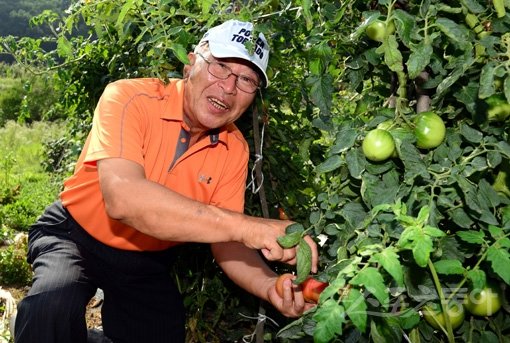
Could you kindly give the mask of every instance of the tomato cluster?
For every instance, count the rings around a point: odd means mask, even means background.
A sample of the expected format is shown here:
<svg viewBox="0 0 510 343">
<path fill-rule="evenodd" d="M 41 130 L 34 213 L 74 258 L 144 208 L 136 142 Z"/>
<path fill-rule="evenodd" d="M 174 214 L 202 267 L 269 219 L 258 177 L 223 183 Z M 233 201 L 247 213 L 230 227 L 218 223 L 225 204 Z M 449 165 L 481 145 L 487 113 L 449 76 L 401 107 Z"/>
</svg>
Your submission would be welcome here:
<svg viewBox="0 0 510 343">
<path fill-rule="evenodd" d="M 503 295 L 497 286 L 489 283 L 483 289 L 473 290 L 465 297 L 463 303 L 453 301 L 447 305 L 446 315 L 450 322 L 452 329 L 456 329 L 463 323 L 466 309 L 471 315 L 484 317 L 491 316 L 498 312 L 502 306 L 502 301 Z M 438 304 L 430 303 L 422 307 L 422 313 L 424 318 L 430 325 L 436 329 L 445 328 L 446 322 L 445 313 Z"/>
<path fill-rule="evenodd" d="M 363 141 L 362 146 L 363 153 L 367 159 L 377 162 L 386 160 L 391 157 L 397 157 L 394 136 L 400 135 L 402 131 L 411 133 L 409 128 L 397 128 L 389 130 L 392 125 L 392 121 L 385 121 L 376 128 L 368 132 Z M 417 147 L 421 149 L 433 149 L 440 145 L 444 140 L 446 133 L 446 127 L 441 117 L 432 111 L 427 111 L 417 115 L 413 123 L 414 125 L 414 134 Z"/>
</svg>

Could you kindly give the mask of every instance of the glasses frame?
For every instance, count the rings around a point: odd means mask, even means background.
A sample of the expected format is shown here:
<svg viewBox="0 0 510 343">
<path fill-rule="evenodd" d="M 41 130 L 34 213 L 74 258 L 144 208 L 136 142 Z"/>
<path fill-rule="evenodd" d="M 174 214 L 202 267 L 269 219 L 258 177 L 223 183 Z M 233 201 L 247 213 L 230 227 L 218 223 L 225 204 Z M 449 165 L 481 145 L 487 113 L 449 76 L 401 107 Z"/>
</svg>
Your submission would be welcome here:
<svg viewBox="0 0 510 343">
<path fill-rule="evenodd" d="M 256 87 L 253 91 L 248 91 L 240 87 L 238 81 L 240 76 L 247 77 L 245 76 L 234 73 L 230 67 L 224 64 L 217 61 L 211 61 L 209 60 L 199 52 L 195 53 L 200 56 L 207 64 L 207 69 L 208 73 L 216 78 L 221 80 L 225 80 L 228 79 L 233 74 L 236 78 L 236 86 L 239 90 L 249 94 L 253 94 L 257 92 L 261 87 L 259 81 L 259 85 L 255 86 Z M 210 68 L 213 63 L 217 64 L 221 64 L 223 68 L 227 69 L 230 73 L 225 77 L 220 77 L 211 72 Z M 255 81 L 252 83 L 255 85 Z M 250 79 L 252 78 L 246 77 Z"/>
</svg>

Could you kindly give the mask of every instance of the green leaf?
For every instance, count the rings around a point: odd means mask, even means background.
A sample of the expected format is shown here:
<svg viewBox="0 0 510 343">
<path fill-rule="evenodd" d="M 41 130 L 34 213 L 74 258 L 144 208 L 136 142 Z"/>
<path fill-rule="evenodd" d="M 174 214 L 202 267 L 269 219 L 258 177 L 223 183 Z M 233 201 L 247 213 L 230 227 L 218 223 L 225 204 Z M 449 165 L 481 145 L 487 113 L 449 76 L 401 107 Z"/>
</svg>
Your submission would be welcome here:
<svg viewBox="0 0 510 343">
<path fill-rule="evenodd" d="M 71 43 L 69 41 L 65 36 L 61 36 L 58 38 L 57 45 L 57 50 L 59 57 L 68 57 L 72 55 L 73 48 Z"/>
<path fill-rule="evenodd" d="M 388 343 L 399 342 L 401 341 L 402 331 L 398 318 L 393 316 L 385 316 L 387 317 L 377 318 L 380 320 L 372 320 L 370 328 L 370 337 L 374 343 Z"/>
<path fill-rule="evenodd" d="M 314 342 L 321 343 L 331 342 L 338 335 L 342 335 L 342 327 L 345 320 L 345 312 L 343 307 L 334 300 L 328 298 L 317 310 L 313 317 L 317 324 L 313 332 Z"/>
<path fill-rule="evenodd" d="M 483 133 L 470 127 L 470 126 L 464 123 L 460 123 L 460 132 L 464 138 L 470 142 L 475 143 L 480 143 L 483 139 Z"/>
<path fill-rule="evenodd" d="M 352 177 L 356 179 L 361 179 L 361 176 L 364 170 L 367 162 L 361 150 L 359 149 L 352 149 L 346 152 L 345 158 L 349 172 Z"/>
<path fill-rule="evenodd" d="M 290 234 L 296 232 L 303 233 L 304 231 L 304 226 L 300 223 L 293 223 L 289 225 L 288 225 L 285 230 L 286 234 Z"/>
<path fill-rule="evenodd" d="M 469 243 L 478 244 L 483 244 L 485 235 L 482 231 L 459 231 L 458 233 L 457 231 L 457 236 L 464 241 Z"/>
<path fill-rule="evenodd" d="M 331 95 L 334 91 L 332 74 L 314 75 L 309 76 L 306 80 L 306 84 L 310 89 L 310 95 L 313 102 L 320 110 L 322 115 L 329 116 L 331 111 L 331 107 L 332 99 Z"/>
<path fill-rule="evenodd" d="M 364 286 L 366 290 L 374 295 L 384 309 L 388 309 L 388 300 L 389 298 L 387 289 L 382 276 L 376 268 L 368 267 L 361 270 L 355 277 L 350 280 L 350 284 L 360 286 Z"/>
<path fill-rule="evenodd" d="M 395 251 L 395 248 L 391 247 L 386 247 L 383 251 L 372 256 L 369 260 L 378 263 L 393 277 L 399 287 L 404 285 L 403 269 L 400 263 L 399 257 Z"/>
<path fill-rule="evenodd" d="M 466 71 L 472 67 L 476 60 L 473 57 L 470 49 L 466 49 L 465 53 L 457 58 L 455 62 L 455 67 L 453 71 L 445 78 L 441 82 L 436 89 L 436 93 L 434 98 L 438 101 L 442 98 L 443 93 L 447 91 L 462 77 L 466 75 Z"/>
<path fill-rule="evenodd" d="M 438 274 L 448 275 L 457 274 L 461 275 L 464 274 L 465 270 L 462 264 L 459 260 L 440 260 L 435 262 L 434 261 L 434 266 Z"/>
<path fill-rule="evenodd" d="M 495 93 L 495 89 L 494 82 L 496 65 L 497 67 L 501 64 L 497 64 L 493 61 L 490 61 L 484 65 L 481 70 L 480 77 L 480 82 L 479 95 L 478 93 L 480 99 L 485 99 L 489 97 Z"/>
<path fill-rule="evenodd" d="M 302 283 L 309 275 L 311 270 L 312 258 L 312 254 L 311 249 L 307 242 L 303 238 L 299 242 L 297 249 L 297 278 L 293 281 L 297 284 Z"/>
<path fill-rule="evenodd" d="M 408 309 L 403 311 L 398 317 L 401 326 L 404 330 L 408 330 L 415 327 L 420 321 L 421 319 L 420 315 L 415 309 L 411 308 Z M 411 341 L 414 342 L 416 341 Z"/>
<path fill-rule="evenodd" d="M 399 49 L 398 43 L 394 35 L 390 35 L 383 43 L 382 47 L 384 48 L 384 59 L 387 66 L 393 71 L 398 73 L 403 71 L 403 58 L 401 53 Z"/>
<path fill-rule="evenodd" d="M 414 79 L 419 76 L 420 73 L 429 65 L 430 61 L 433 51 L 432 46 L 423 39 L 416 47 L 411 50 L 412 51 L 406 64 L 408 69 L 409 77 L 410 79 Z"/>
<path fill-rule="evenodd" d="M 510 261 L 510 255 L 508 251 L 495 246 L 491 246 L 488 250 L 487 255 L 487 260 L 491 262 L 491 266 L 493 271 L 501 277 L 507 285 L 510 285 L 510 267 L 509 269 Z"/>
<path fill-rule="evenodd" d="M 307 30 L 311 30 L 313 27 L 313 20 L 311 12 L 311 8 L 312 2 L 311 0 L 302 0 L 300 1 L 302 6 L 303 15 L 305 19 Z"/>
<path fill-rule="evenodd" d="M 277 238 L 277 240 L 281 247 L 287 249 L 291 248 L 297 245 L 300 241 L 302 236 L 302 232 L 294 232 L 292 233 L 284 235 L 286 236 L 281 236 Z"/>
<path fill-rule="evenodd" d="M 423 229 L 423 231 L 426 235 L 437 238 L 444 237 L 446 234 L 441 230 L 437 228 L 432 226 L 426 225 Z"/>
<path fill-rule="evenodd" d="M 446 18 L 440 17 L 436 19 L 435 25 L 451 40 L 461 45 L 465 45 L 468 40 L 468 31 L 465 27 L 458 24 L 453 20 Z"/>
<path fill-rule="evenodd" d="M 342 156 L 336 155 L 332 155 L 334 156 L 331 156 L 325 161 L 320 164 L 316 167 L 316 172 L 320 174 L 323 174 L 335 170 L 344 164 L 344 162 L 341 157 Z"/>
<path fill-rule="evenodd" d="M 407 141 L 402 141 L 400 148 L 400 155 L 403 163 L 405 167 L 404 182 L 409 184 L 413 184 L 416 178 L 416 177 L 420 176 L 426 179 L 430 179 L 429 173 L 420 153 L 416 147 L 411 143 Z"/>
<path fill-rule="evenodd" d="M 465 229 L 469 228 L 474 224 L 473 220 L 471 220 L 465 211 L 461 208 L 457 208 L 452 211 L 451 217 L 455 224 L 456 224 L 460 227 Z"/>
<path fill-rule="evenodd" d="M 504 237 L 505 235 L 503 229 L 493 225 L 489 225 L 488 230 L 489 228 L 489 233 L 490 233 L 492 238 L 496 239 L 496 240 Z"/>
<path fill-rule="evenodd" d="M 417 223 L 421 224 L 422 225 L 427 222 L 430 213 L 430 209 L 428 206 L 424 206 L 420 208 L 417 218 Z"/>
<path fill-rule="evenodd" d="M 418 265 L 422 267 L 426 267 L 430 256 L 430 254 L 433 250 L 433 243 L 431 238 L 423 233 L 419 233 L 416 237 L 414 241 L 414 246 L 412 250 L 414 259 Z"/>
<path fill-rule="evenodd" d="M 416 31 L 416 17 L 412 15 L 408 12 L 401 9 L 397 9 L 393 11 L 394 22 L 396 26 L 400 38 L 401 38 L 402 42 L 406 47 L 410 48 L 411 46 L 412 37 Z"/>
<path fill-rule="evenodd" d="M 486 283 L 486 275 L 484 271 L 479 269 L 468 270 L 467 275 L 468 278 L 471 282 L 473 290 L 474 289 L 482 289 L 485 287 Z"/>
<path fill-rule="evenodd" d="M 216 1 L 212 0 L 201 0 L 201 5 L 202 13 L 205 14 L 210 14 L 211 7 L 214 3 Z"/>
<path fill-rule="evenodd" d="M 342 299 L 342 303 L 348 316 L 359 331 L 365 332 L 366 328 L 367 320 L 367 305 L 364 297 L 362 293 L 357 289 L 351 288 L 348 292 L 347 296 Z"/>
<path fill-rule="evenodd" d="M 170 46 L 170 48 L 176 57 L 184 64 L 189 64 L 189 60 L 187 56 L 188 53 L 185 47 L 180 44 L 175 44 L 175 43 Z"/>
<path fill-rule="evenodd" d="M 330 154 L 338 154 L 351 148 L 355 143 L 358 134 L 357 130 L 350 127 L 342 126 L 338 133 L 336 135 L 335 142 L 330 150 Z"/>
<path fill-rule="evenodd" d="M 125 18 L 127 14 L 135 5 L 134 0 L 127 0 L 122 7 L 120 12 L 117 18 L 116 24 L 115 25 L 118 31 L 120 36 L 122 36 L 122 29 L 124 21 Z"/>
</svg>

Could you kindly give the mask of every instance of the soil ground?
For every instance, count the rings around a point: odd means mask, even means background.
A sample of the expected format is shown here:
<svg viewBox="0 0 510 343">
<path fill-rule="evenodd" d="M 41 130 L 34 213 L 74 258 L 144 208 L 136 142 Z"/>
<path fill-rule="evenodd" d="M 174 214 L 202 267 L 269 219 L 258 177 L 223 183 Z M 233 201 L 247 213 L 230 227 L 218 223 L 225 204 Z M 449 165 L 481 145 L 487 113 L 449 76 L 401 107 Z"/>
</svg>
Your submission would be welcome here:
<svg viewBox="0 0 510 343">
<path fill-rule="evenodd" d="M 95 298 L 93 298 L 89 303 L 87 307 L 86 316 L 87 328 L 96 328 L 101 327 L 102 323 L 101 318 L 101 301 Z M 17 304 L 21 301 L 28 291 L 29 287 L 25 286 L 21 287 L 9 286 L 0 286 L 1 289 L 10 293 L 15 300 L 16 304 Z M 3 316 L 4 299 L 0 299 L 0 321 Z M 0 343 L 3 343 L 2 337 L 0 337 Z"/>
</svg>

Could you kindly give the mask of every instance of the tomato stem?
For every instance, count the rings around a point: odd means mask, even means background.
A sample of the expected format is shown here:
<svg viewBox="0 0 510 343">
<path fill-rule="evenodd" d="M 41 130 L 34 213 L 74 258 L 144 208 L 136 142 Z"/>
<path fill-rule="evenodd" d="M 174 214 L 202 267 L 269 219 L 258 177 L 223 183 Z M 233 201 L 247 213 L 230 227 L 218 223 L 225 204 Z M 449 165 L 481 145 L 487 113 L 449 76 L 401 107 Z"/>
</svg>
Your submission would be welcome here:
<svg viewBox="0 0 510 343">
<path fill-rule="evenodd" d="M 428 266 L 431 272 L 436 289 L 438 293 L 440 299 L 440 303 L 442 310 L 443 316 L 445 320 L 446 329 L 446 333 L 448 338 L 448 343 L 453 343 L 455 342 L 453 333 L 453 329 L 451 323 L 448 313 L 448 306 L 449 302 L 445 298 L 440 281 L 432 261 L 429 258 L 428 262 Z"/>
</svg>

